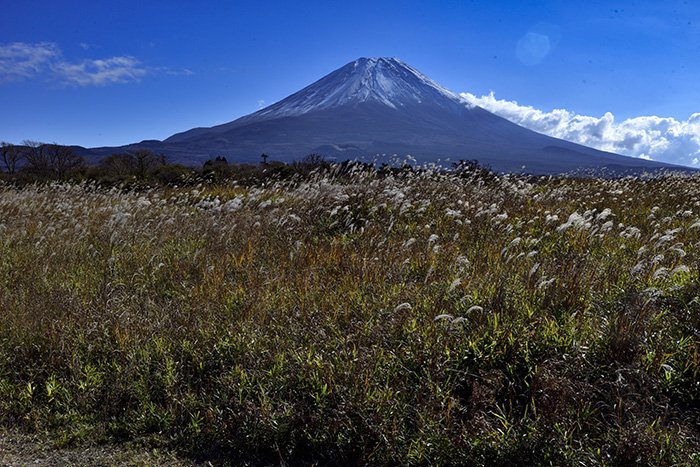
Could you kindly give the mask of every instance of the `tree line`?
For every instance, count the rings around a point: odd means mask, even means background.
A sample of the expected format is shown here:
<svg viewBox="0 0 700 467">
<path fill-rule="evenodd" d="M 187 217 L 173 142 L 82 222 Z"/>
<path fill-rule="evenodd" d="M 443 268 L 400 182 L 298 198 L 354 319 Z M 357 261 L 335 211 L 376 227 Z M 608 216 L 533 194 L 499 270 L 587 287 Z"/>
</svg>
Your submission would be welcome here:
<svg viewBox="0 0 700 467">
<path fill-rule="evenodd" d="M 47 144 L 26 140 L 21 146 L 0 142 L 0 179 L 14 183 L 31 183 L 51 181 L 90 180 L 103 184 L 132 186 L 181 185 L 203 183 L 222 183 L 233 180 L 243 183 L 255 184 L 270 179 L 286 179 L 296 176 L 304 177 L 317 171 L 331 170 L 338 175 L 352 171 L 375 171 L 379 176 L 391 173 L 395 175 L 422 169 L 403 164 L 399 167 L 384 164 L 377 166 L 373 164 L 354 161 L 332 162 L 319 154 L 312 154 L 288 164 L 280 161 L 268 161 L 268 156 L 263 153 L 259 164 L 241 163 L 229 163 L 225 156 L 220 156 L 207 160 L 199 168 L 169 163 L 164 155 L 143 149 L 109 155 L 96 162 L 89 163 L 71 147 L 57 144 Z M 460 162 L 452 164 L 452 171 L 467 176 L 478 173 L 483 177 L 493 174 L 488 167 L 483 167 L 476 160 Z"/>
<path fill-rule="evenodd" d="M 334 166 L 321 155 L 311 154 L 300 160 L 287 164 L 277 161 L 268 161 L 268 156 L 263 154 L 259 164 L 237 163 L 229 163 L 224 155 L 208 160 L 198 167 L 190 167 L 178 164 L 169 163 L 164 155 L 145 149 L 109 155 L 97 161 L 88 161 L 77 153 L 73 147 L 56 144 L 47 144 L 34 141 L 26 141 L 18 145 L 0 142 L 0 179 L 14 183 L 30 183 L 50 181 L 90 180 L 105 184 L 134 186 L 145 185 L 163 185 L 207 183 L 217 183 L 233 180 L 256 183 L 270 178 L 287 178 L 297 175 L 307 175 L 316 170 L 329 169 Z M 349 169 L 350 163 L 337 166 L 345 170 Z M 370 164 L 358 164 L 369 168 Z"/>
<path fill-rule="evenodd" d="M 94 163 L 90 163 L 75 151 L 73 147 L 53 143 L 49 144 L 33 141 L 26 141 L 18 145 L 11 144 L 4 142 L 0 143 L 0 177 L 8 181 L 21 183 L 56 180 L 78 180 L 89 179 L 105 182 L 154 181 L 161 177 L 165 181 L 177 179 L 181 175 L 187 172 L 184 167 L 168 164 L 164 155 L 158 155 L 149 150 L 138 150 L 110 155 Z"/>
<path fill-rule="evenodd" d="M 68 178 L 76 172 L 81 170 L 85 165 L 85 160 L 74 152 L 70 147 L 57 144 L 46 144 L 34 141 L 26 141 L 21 145 L 13 145 L 4 142 L 0 143 L 0 158 L 8 175 L 14 176 L 20 173 L 36 177 L 60 179 Z"/>
</svg>

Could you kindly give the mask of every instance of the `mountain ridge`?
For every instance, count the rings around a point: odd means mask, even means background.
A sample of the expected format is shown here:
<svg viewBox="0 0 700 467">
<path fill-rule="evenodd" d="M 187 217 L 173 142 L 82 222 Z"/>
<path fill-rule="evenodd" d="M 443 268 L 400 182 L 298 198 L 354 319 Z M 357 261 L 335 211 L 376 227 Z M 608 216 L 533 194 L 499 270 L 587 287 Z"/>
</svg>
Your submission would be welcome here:
<svg viewBox="0 0 700 467">
<path fill-rule="evenodd" d="M 180 162 L 201 162 L 211 157 L 221 155 L 238 162 L 257 162 L 262 152 L 274 159 L 288 161 L 301 158 L 310 153 L 320 153 L 334 159 L 372 158 L 382 154 L 405 156 L 410 155 L 421 163 L 442 160 L 475 159 L 501 172 L 564 173 L 579 170 L 593 170 L 613 167 L 636 171 L 685 168 L 605 152 L 537 133 L 471 104 L 398 58 L 357 58 L 282 100 L 248 115 L 220 125 L 190 129 L 173 135 L 161 142 L 150 141 L 130 145 L 125 148 L 146 148 L 162 152 Z M 97 153 L 109 148 L 96 148 Z"/>
</svg>

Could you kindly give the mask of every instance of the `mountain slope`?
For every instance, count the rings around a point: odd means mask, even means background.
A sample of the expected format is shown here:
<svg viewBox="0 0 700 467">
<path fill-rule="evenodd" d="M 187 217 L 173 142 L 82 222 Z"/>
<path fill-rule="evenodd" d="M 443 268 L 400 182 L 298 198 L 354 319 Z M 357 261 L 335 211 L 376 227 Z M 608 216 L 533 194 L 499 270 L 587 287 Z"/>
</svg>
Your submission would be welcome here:
<svg viewBox="0 0 700 467">
<path fill-rule="evenodd" d="M 296 93 L 270 106 L 228 123 L 208 128 L 197 128 L 176 134 L 161 142 L 151 141 L 132 146 L 150 148 L 183 162 L 199 162 L 215 155 L 225 155 L 231 160 L 257 162 L 262 152 L 274 159 L 288 161 L 301 158 L 311 153 L 319 153 L 336 159 L 361 158 L 371 159 L 379 154 L 411 156 L 422 162 L 442 160 L 476 159 L 498 171 L 526 171 L 532 173 L 560 173 L 578 170 L 607 168 L 616 171 L 642 171 L 674 166 L 608 153 L 543 135 L 516 125 L 481 108 L 466 103 L 458 96 L 400 60 L 393 58 L 360 58 L 342 67 Z"/>
</svg>

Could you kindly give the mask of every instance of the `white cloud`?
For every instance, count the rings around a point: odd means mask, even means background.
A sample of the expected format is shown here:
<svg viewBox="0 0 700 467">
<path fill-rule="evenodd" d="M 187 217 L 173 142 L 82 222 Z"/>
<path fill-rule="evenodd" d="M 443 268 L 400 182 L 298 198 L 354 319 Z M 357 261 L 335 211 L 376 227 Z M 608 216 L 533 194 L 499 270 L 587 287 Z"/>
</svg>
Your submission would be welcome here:
<svg viewBox="0 0 700 467">
<path fill-rule="evenodd" d="M 698 165 L 700 154 L 700 113 L 693 114 L 686 121 L 654 116 L 640 116 L 616 122 L 614 115 L 608 111 L 601 117 L 584 116 L 564 109 L 557 109 L 547 112 L 528 106 L 521 105 L 514 101 L 499 99 L 492 93 L 479 97 L 469 93 L 459 94 L 467 101 L 532 130 L 552 136 L 602 150 L 635 157 L 685 165 Z"/>
<path fill-rule="evenodd" d="M 60 50 L 55 44 L 46 42 L 31 44 L 17 42 L 8 44 L 0 44 L 0 82 L 5 81 L 13 81 L 30 77 L 40 72 L 45 68 L 47 64 L 59 58 L 61 54 Z"/>
<path fill-rule="evenodd" d="M 87 60 L 77 63 L 70 63 L 62 61 L 51 65 L 51 70 L 66 83 L 81 86 L 89 86 L 93 85 L 98 86 L 116 83 L 123 83 L 131 81 L 138 81 L 152 71 L 142 66 L 135 58 L 126 56 L 124 57 L 113 57 L 105 59 L 91 60 Z"/>
<path fill-rule="evenodd" d="M 55 43 L 44 42 L 31 44 L 27 43 L 16 42 L 7 44 L 0 44 L 0 83 L 4 82 L 43 77 L 55 80 L 61 83 L 76 86 L 99 86 L 118 83 L 136 82 L 150 74 L 165 73 L 171 75 L 192 75 L 190 70 L 179 71 L 166 68 L 158 68 L 148 67 L 140 63 L 136 58 L 129 56 L 118 56 L 96 59 L 69 60 L 64 57 L 59 47 Z M 80 47 L 86 50 L 93 46 L 81 43 Z"/>
</svg>

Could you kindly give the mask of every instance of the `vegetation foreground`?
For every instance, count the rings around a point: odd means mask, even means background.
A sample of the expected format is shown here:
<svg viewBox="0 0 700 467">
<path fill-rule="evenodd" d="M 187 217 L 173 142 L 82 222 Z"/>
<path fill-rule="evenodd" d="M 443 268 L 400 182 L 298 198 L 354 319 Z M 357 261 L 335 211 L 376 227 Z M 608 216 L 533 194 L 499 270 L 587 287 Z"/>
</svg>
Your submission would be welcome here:
<svg viewBox="0 0 700 467">
<path fill-rule="evenodd" d="M 0 425 L 48 434 L 68 445 L 136 440 L 216 463 L 467 464 L 645 464 L 700 464 L 700 275 L 700 176 L 618 180 L 498 177 L 478 171 L 333 174 L 333 170 L 250 186 L 236 183 L 141 190 L 109 189 L 91 183 L 0 186 Z"/>
</svg>

